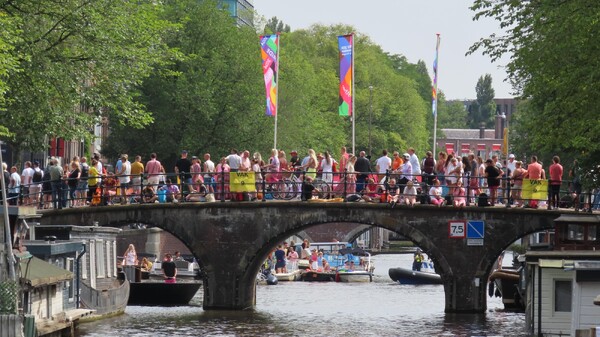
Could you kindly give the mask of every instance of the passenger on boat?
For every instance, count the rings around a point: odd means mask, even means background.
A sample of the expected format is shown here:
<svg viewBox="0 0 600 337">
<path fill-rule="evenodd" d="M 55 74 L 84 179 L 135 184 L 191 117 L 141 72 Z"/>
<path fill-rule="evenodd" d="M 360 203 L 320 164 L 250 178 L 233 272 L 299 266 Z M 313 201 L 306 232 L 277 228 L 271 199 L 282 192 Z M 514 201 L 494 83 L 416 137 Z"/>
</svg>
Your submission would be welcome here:
<svg viewBox="0 0 600 337">
<path fill-rule="evenodd" d="M 173 260 L 176 261 L 184 261 L 184 258 L 182 257 L 180 252 L 179 251 L 175 251 L 173 255 Z"/>
<path fill-rule="evenodd" d="M 347 269 L 348 272 L 352 272 L 355 271 L 355 265 L 354 261 L 350 261 L 349 265 Z"/>
<path fill-rule="evenodd" d="M 310 256 L 309 260 L 311 269 L 313 270 L 317 270 L 319 268 L 318 263 L 318 254 L 317 249 L 313 249 Z"/>
<path fill-rule="evenodd" d="M 331 271 L 331 267 L 325 258 L 323 258 L 322 261 L 323 271 L 327 272 L 330 271 Z"/>
<path fill-rule="evenodd" d="M 143 271 L 149 271 L 152 269 L 153 263 L 149 261 L 145 256 L 141 261 L 140 266 Z"/>
<path fill-rule="evenodd" d="M 162 268 L 165 280 L 165 283 L 176 283 L 176 281 L 177 269 L 175 264 L 173 261 L 172 255 L 167 253 L 166 255 L 165 253 L 165 259 L 162 264 Z"/>
<path fill-rule="evenodd" d="M 414 259 L 412 269 L 414 271 L 420 271 L 422 266 L 422 262 L 424 258 L 423 256 L 420 248 L 417 248 L 417 249 L 414 254 Z"/>
<path fill-rule="evenodd" d="M 137 254 L 135 248 L 133 244 L 130 244 L 127 249 L 125 253 L 123 255 L 123 261 L 122 265 L 135 266 L 138 264 Z"/>
<path fill-rule="evenodd" d="M 298 269 L 298 258 L 299 258 L 298 254 L 295 250 L 291 249 L 290 249 L 287 255 L 287 259 L 289 263 L 289 269 L 293 271 L 297 269 Z"/>
<path fill-rule="evenodd" d="M 283 250 L 283 246 L 280 244 L 275 252 L 276 263 L 275 265 L 276 273 L 287 273 L 285 255 L 285 251 Z"/>
</svg>

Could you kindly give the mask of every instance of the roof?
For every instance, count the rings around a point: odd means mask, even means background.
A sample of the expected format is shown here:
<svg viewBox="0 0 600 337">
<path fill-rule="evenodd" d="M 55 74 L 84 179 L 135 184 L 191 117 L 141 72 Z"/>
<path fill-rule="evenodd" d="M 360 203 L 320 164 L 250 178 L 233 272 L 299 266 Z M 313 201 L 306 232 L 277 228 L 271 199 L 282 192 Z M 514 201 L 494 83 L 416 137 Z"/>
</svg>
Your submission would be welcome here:
<svg viewBox="0 0 600 337">
<path fill-rule="evenodd" d="M 483 139 L 480 138 L 480 129 L 441 129 L 446 139 L 470 139 L 479 140 L 490 139 L 495 139 L 495 129 L 485 129 L 484 135 Z"/>
<path fill-rule="evenodd" d="M 55 284 L 67 280 L 73 279 L 73 273 L 67 270 L 58 267 L 36 257 L 29 258 L 20 260 L 20 276 L 21 282 L 33 287 L 37 287 L 50 284 Z"/>
</svg>

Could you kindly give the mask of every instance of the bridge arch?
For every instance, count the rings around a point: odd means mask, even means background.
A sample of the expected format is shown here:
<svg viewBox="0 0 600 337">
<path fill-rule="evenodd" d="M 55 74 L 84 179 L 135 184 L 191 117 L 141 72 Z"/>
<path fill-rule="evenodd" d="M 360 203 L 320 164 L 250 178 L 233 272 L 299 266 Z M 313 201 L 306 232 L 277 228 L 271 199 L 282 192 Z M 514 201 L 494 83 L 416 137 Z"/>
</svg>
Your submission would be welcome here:
<svg viewBox="0 0 600 337">
<path fill-rule="evenodd" d="M 122 223 L 143 222 L 166 230 L 178 238 L 189 248 L 204 267 L 204 309 L 245 309 L 255 306 L 255 276 L 266 256 L 277 244 L 291 235 L 313 226 L 330 223 L 356 223 L 384 228 L 405 236 L 428 252 L 440 269 L 444 282 L 447 312 L 484 312 L 486 308 L 486 292 L 483 286 L 494 262 L 503 249 L 525 234 L 553 228 L 553 222 L 562 212 L 541 210 L 467 207 L 460 209 L 448 207 L 439 208 L 428 205 L 409 207 L 398 206 L 392 209 L 387 204 L 345 203 L 271 202 L 267 203 L 197 203 L 134 205 L 44 211 L 40 224 L 105 225 Z M 464 239 L 449 239 L 448 234 L 448 220 L 483 220 L 485 224 L 485 238 L 483 246 L 467 246 Z"/>
</svg>

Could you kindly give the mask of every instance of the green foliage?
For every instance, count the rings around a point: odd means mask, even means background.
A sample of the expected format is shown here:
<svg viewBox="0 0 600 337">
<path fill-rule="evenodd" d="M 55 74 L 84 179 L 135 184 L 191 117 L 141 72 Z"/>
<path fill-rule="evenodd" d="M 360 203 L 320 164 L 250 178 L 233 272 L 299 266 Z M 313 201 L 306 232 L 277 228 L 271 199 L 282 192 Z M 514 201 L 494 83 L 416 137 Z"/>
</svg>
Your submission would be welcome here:
<svg viewBox="0 0 600 337">
<path fill-rule="evenodd" d="M 497 20 L 506 31 L 506 35 L 483 38 L 471 48 L 471 52 L 480 49 L 494 60 L 509 52 L 513 54 L 506 68 L 513 86 L 527 103 L 526 107 L 520 111 L 518 130 L 522 139 L 526 139 L 530 153 L 552 152 L 571 157 L 578 157 L 585 172 L 597 171 L 597 164 L 600 159 L 600 121 L 597 116 L 597 83 L 600 76 L 598 53 L 600 46 L 597 42 L 600 35 L 600 2 L 592 0 L 555 2 L 549 1 L 519 1 L 503 0 L 499 1 L 477 0 L 471 8 L 476 12 L 475 18 L 488 17 Z"/>
<path fill-rule="evenodd" d="M 494 101 L 495 93 L 494 89 L 492 87 L 492 78 L 490 74 L 487 74 L 479 78 L 476 86 L 476 101 L 470 107 L 468 114 L 468 124 L 471 129 L 479 128 L 481 123 L 485 124 L 486 128 L 490 128 L 494 126 L 494 118 L 496 110 L 496 105 Z"/>
<path fill-rule="evenodd" d="M 467 129 L 467 111 L 463 102 L 461 101 L 453 101 L 442 105 L 438 107 L 438 128 L 463 129 Z M 439 97 L 443 97 L 443 93 L 437 96 Z M 445 96 L 443 102 L 445 101 Z"/>
<path fill-rule="evenodd" d="M 10 67 L 21 70 L 11 72 L 6 81 L 8 101 L 2 102 L 2 108 L 9 112 L 0 115 L 0 125 L 8 129 L 10 133 L 9 144 L 19 150 L 24 149 L 39 150 L 45 148 L 44 135 L 76 139 L 88 137 L 90 128 L 103 116 L 108 117 L 113 124 L 126 123 L 134 127 L 140 127 L 149 123 L 152 119 L 148 111 L 136 100 L 137 88 L 144 77 L 149 75 L 154 64 L 163 63 L 169 53 L 161 41 L 161 36 L 171 27 L 165 22 L 158 19 L 161 8 L 152 1 L 125 1 L 95 0 L 83 2 L 75 0 L 56 1 L 46 0 L 27 0 L 18 2 L 5 2 L 0 5 L 0 13 L 14 24 L 12 44 L 7 52 L 19 63 Z"/>
<path fill-rule="evenodd" d="M 291 30 L 290 26 L 286 24 L 281 20 L 280 20 L 275 16 L 268 20 L 267 20 L 266 24 L 264 28 L 264 34 L 285 33 L 289 33 Z"/>
</svg>

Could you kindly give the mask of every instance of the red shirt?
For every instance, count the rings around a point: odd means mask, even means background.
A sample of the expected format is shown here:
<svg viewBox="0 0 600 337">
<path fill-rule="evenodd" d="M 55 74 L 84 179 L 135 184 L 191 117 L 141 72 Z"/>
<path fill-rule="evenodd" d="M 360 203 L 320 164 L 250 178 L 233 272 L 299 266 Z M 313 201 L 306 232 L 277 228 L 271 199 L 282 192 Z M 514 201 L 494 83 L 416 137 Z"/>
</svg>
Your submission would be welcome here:
<svg viewBox="0 0 600 337">
<path fill-rule="evenodd" d="M 542 167 L 538 162 L 534 162 L 534 163 L 529 164 L 527 170 L 527 178 L 532 179 L 536 180 L 541 179 Z"/>
<path fill-rule="evenodd" d="M 550 184 L 553 185 L 560 185 L 562 181 L 563 169 L 562 165 L 558 163 L 553 163 L 549 168 L 550 180 L 551 180 Z"/>
</svg>

